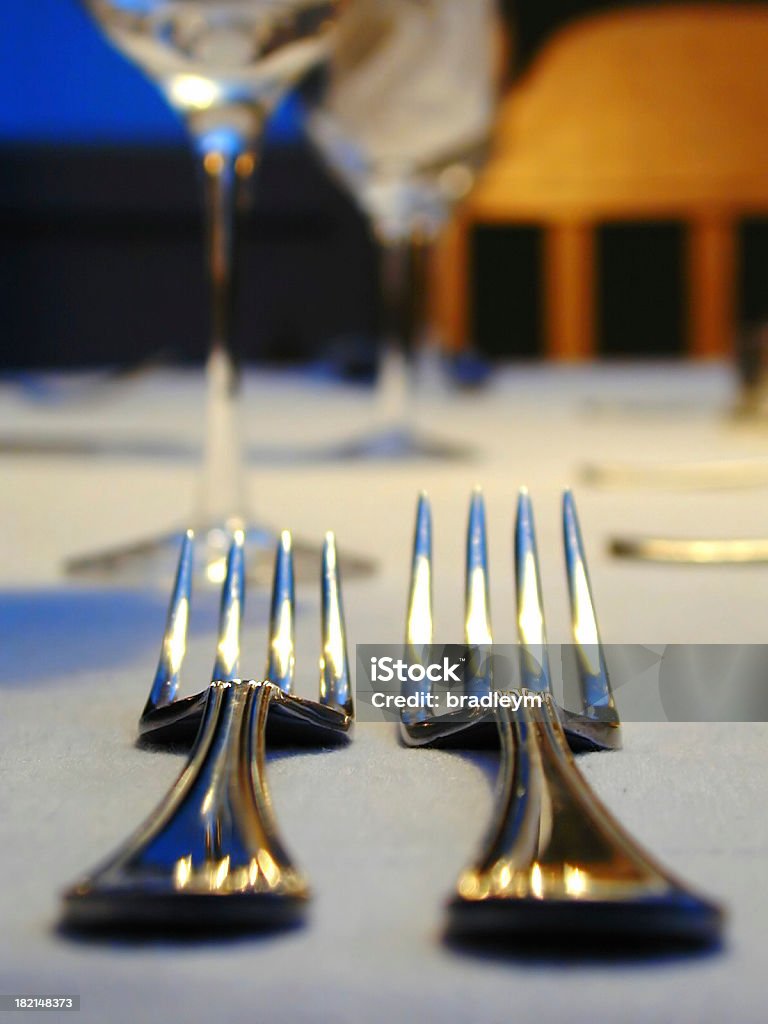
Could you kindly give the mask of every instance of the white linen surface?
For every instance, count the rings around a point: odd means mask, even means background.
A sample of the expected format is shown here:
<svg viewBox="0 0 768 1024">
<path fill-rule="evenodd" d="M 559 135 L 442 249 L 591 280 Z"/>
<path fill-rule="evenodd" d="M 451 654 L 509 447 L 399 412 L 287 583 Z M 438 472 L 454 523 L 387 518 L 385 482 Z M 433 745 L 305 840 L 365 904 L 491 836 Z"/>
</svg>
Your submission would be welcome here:
<svg viewBox="0 0 768 1024">
<path fill-rule="evenodd" d="M 730 918 L 723 950 L 700 955 L 639 959 L 481 957 L 450 949 L 440 941 L 444 901 L 482 834 L 491 806 L 495 756 L 401 749 L 390 726 L 360 724 L 348 749 L 272 758 L 268 776 L 285 841 L 313 882 L 315 897 L 308 926 L 286 935 L 205 943 L 78 942 L 57 934 L 58 892 L 107 853 L 151 810 L 178 773 L 183 758 L 134 748 L 136 718 L 148 691 L 168 594 L 72 585 L 59 575 L 64 556 L 144 535 L 183 519 L 193 500 L 202 385 L 198 374 L 167 373 L 146 378 L 70 408 L 33 406 L 5 385 L 0 396 L 0 446 L 11 438 L 100 438 L 101 456 L 0 455 L 0 616 L 3 660 L 0 670 L 0 993 L 80 993 L 83 1021 L 508 1021 L 759 1021 L 765 1018 L 764 922 L 768 920 L 766 779 L 768 725 L 628 723 L 623 752 L 584 756 L 579 763 L 601 797 L 662 861 L 727 905 Z M 341 546 L 378 557 L 380 574 L 345 586 L 350 642 L 393 643 L 400 639 L 414 504 L 419 488 L 430 490 L 435 514 L 436 602 L 443 635 L 459 636 L 466 506 L 470 488 L 480 482 L 487 492 L 497 640 L 512 641 L 511 528 L 516 488 L 525 482 L 535 498 L 551 641 L 566 639 L 567 608 L 559 530 L 559 492 L 566 483 L 575 485 L 604 639 L 610 643 L 766 642 L 768 567 L 712 568 L 662 567 L 610 560 L 604 541 L 615 532 L 761 535 L 768 532 L 766 488 L 712 491 L 596 490 L 578 482 L 583 461 L 708 459 L 759 456 L 768 449 L 768 434 L 736 427 L 725 417 L 732 384 L 720 367 L 507 370 L 483 395 L 425 398 L 423 428 L 477 444 L 478 458 L 470 463 L 361 464 L 279 458 L 285 447 L 318 449 L 365 427 L 370 402 L 364 393 L 284 377 L 247 377 L 245 426 L 252 452 L 249 477 L 254 506 L 264 519 L 310 539 L 333 527 Z M 190 692 L 204 684 L 213 659 L 214 599 L 198 594 L 186 680 Z M 317 593 L 301 591 L 299 614 L 299 692 L 313 693 L 318 625 Z M 258 676 L 263 666 L 267 596 L 252 592 L 247 603 L 243 674 Z M 136 440 L 168 439 L 167 451 L 138 456 L 125 453 Z"/>
</svg>

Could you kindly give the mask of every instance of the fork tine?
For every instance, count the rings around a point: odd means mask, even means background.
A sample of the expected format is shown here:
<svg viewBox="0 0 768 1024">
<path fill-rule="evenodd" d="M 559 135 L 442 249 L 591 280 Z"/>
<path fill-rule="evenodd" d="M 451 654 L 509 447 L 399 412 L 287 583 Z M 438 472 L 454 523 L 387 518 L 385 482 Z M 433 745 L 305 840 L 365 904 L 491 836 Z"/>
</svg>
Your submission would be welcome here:
<svg viewBox="0 0 768 1024">
<path fill-rule="evenodd" d="M 181 665 L 186 651 L 186 642 L 188 627 L 194 557 L 194 535 L 192 530 L 187 530 L 183 538 L 175 580 L 168 611 L 165 630 L 155 676 L 143 714 L 172 703 L 178 689 Z"/>
<path fill-rule="evenodd" d="M 426 492 L 421 492 L 418 502 L 413 546 L 405 641 L 407 662 L 412 665 L 424 666 L 427 659 L 426 649 L 433 641 L 432 534 L 431 506 Z M 406 697 L 421 694 L 425 697 L 432 691 L 432 684 L 426 673 L 421 681 L 413 680 L 407 675 L 401 683 L 401 695 Z M 425 706 L 417 709 L 403 709 L 401 717 L 404 722 L 420 721 L 426 717 Z"/>
<path fill-rule="evenodd" d="M 268 646 L 268 656 L 265 678 L 282 689 L 285 693 L 290 693 L 293 687 L 295 663 L 295 636 L 294 629 L 295 607 L 294 570 L 292 547 L 292 539 L 289 531 L 283 531 L 277 545 L 274 574 Z"/>
<path fill-rule="evenodd" d="M 481 490 L 476 487 L 471 500 L 467 537 L 466 568 L 465 614 L 465 641 L 467 645 L 486 645 L 492 643 L 492 633 L 490 615 L 490 608 L 485 504 Z"/>
<path fill-rule="evenodd" d="M 320 659 L 320 704 L 342 707 L 349 716 L 353 714 L 353 700 L 346 644 L 346 635 L 335 536 L 332 532 L 327 532 L 324 545 L 322 560 L 322 651 Z"/>
<path fill-rule="evenodd" d="M 515 531 L 515 564 L 518 638 L 521 646 L 522 687 L 539 692 L 551 692 L 551 678 L 546 640 L 545 621 L 532 504 L 527 488 L 522 488 L 519 493 Z"/>
<path fill-rule="evenodd" d="M 419 649 L 432 643 L 433 639 L 432 539 L 432 522 L 430 502 L 426 492 L 422 492 L 418 502 L 412 561 L 406 632 L 406 643 L 411 650 L 415 648 L 417 658 Z"/>
<path fill-rule="evenodd" d="M 237 677 L 240 653 L 240 631 L 244 602 L 245 567 L 244 562 L 244 531 L 236 530 L 228 553 L 226 574 L 221 600 L 217 652 L 211 681 L 229 681 Z"/>
<path fill-rule="evenodd" d="M 585 712 L 598 707 L 615 707 L 601 639 L 597 622 L 581 532 L 574 499 L 571 490 L 565 490 L 563 497 L 563 535 L 571 611 L 572 631 L 576 651 L 582 699 Z"/>
<path fill-rule="evenodd" d="M 468 648 L 486 647 L 492 644 L 485 502 L 480 488 L 476 488 L 471 498 L 467 536 L 464 640 Z M 464 665 L 464 691 L 466 695 L 484 697 L 492 691 L 492 660 L 488 652 L 478 653 L 479 661 L 472 655 Z"/>
</svg>

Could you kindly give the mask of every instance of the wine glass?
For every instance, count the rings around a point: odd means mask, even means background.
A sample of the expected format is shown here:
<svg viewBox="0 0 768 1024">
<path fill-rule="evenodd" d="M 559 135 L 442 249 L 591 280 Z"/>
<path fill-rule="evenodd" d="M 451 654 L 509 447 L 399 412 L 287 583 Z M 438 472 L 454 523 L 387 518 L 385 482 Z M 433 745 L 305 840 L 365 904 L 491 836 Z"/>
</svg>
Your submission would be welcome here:
<svg viewBox="0 0 768 1024">
<path fill-rule="evenodd" d="M 330 39 L 345 0 L 81 0 L 118 50 L 130 58 L 155 82 L 170 105 L 184 118 L 199 159 L 203 186 L 211 308 L 211 338 L 206 370 L 206 398 L 203 470 L 197 508 L 193 516 L 201 559 L 198 569 L 211 583 L 223 580 L 226 550 L 233 529 L 245 530 L 250 552 L 250 574 L 265 581 L 269 579 L 276 535 L 271 529 L 255 525 L 248 512 L 243 485 L 243 456 L 238 425 L 239 370 L 232 349 L 233 256 L 237 208 L 256 171 L 265 122 L 280 99 L 307 71 L 328 56 Z M 109 551 L 70 560 L 70 572 L 114 579 L 147 579 L 170 573 L 180 539 L 180 530 Z M 315 576 L 319 552 L 299 542 L 294 545 L 297 577 Z M 346 572 L 366 571 L 370 563 L 347 557 Z"/>
<path fill-rule="evenodd" d="M 384 316 L 377 402 L 378 430 L 344 447 L 348 455 L 457 457 L 466 453 L 462 447 L 420 433 L 412 417 L 419 412 L 414 369 L 417 357 L 429 349 L 425 295 L 432 247 L 458 201 L 468 194 L 487 151 L 497 95 L 499 59 L 503 37 L 497 0 L 359 0 L 341 23 L 335 40 L 326 87 L 308 114 L 310 134 L 327 163 L 369 217 L 381 252 L 381 293 Z"/>
</svg>

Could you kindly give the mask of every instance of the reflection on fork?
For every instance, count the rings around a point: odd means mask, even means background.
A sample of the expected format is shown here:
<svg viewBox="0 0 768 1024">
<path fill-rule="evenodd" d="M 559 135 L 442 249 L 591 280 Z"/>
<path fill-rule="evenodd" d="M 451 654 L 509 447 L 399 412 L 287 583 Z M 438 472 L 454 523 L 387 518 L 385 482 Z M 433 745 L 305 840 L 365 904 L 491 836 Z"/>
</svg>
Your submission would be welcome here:
<svg viewBox="0 0 768 1024">
<path fill-rule="evenodd" d="M 259 928 L 293 923 L 301 918 L 309 896 L 308 883 L 293 863 L 279 834 L 265 779 L 267 721 L 273 718 L 284 738 L 325 743 L 346 740 L 352 725 L 353 705 L 334 535 L 328 533 L 323 550 L 322 583 L 323 629 L 319 702 L 294 696 L 294 584 L 290 534 L 282 533 L 276 556 L 268 657 L 264 682 L 234 679 L 238 669 L 245 572 L 242 534 L 236 534 L 230 549 L 222 598 L 218 641 L 211 685 L 195 696 L 175 699 L 187 636 L 193 560 L 193 539 L 190 531 L 184 540 L 157 671 L 139 726 L 141 737 L 170 744 L 197 735 L 187 765 L 161 805 L 108 861 L 65 893 L 65 924 L 71 927 L 188 929 Z"/>
<path fill-rule="evenodd" d="M 569 492 L 564 497 L 563 523 L 575 649 L 580 670 L 583 711 L 578 715 L 564 714 L 552 695 L 532 506 L 527 492 L 521 492 L 514 540 L 523 702 L 513 710 L 501 704 L 470 716 L 430 718 L 428 711 L 403 715 L 400 732 L 406 745 L 419 746 L 451 739 L 453 746 L 475 746 L 478 733 L 493 723 L 502 750 L 494 817 L 479 855 L 461 875 L 448 911 L 451 934 L 530 938 L 537 935 L 564 938 L 685 941 L 714 941 L 723 919 L 719 907 L 691 892 L 639 846 L 597 798 L 578 769 L 568 743 L 581 748 L 586 735 L 593 749 L 619 746 L 619 724 L 599 636 L 574 501 Z M 476 647 L 492 643 L 484 500 L 478 492 L 472 498 L 468 536 L 465 644 Z M 421 650 L 432 642 L 431 521 L 427 498 L 419 502 L 406 636 L 409 661 L 419 663 Z M 474 689 L 493 690 L 492 675 L 468 681 Z"/>
</svg>

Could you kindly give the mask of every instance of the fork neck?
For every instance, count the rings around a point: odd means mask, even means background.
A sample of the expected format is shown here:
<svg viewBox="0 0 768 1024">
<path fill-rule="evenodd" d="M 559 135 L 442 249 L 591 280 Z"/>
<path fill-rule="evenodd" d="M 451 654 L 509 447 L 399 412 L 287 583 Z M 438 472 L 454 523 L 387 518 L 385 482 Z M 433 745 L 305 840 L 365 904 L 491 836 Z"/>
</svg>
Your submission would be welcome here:
<svg viewBox="0 0 768 1024">
<path fill-rule="evenodd" d="M 248 892 L 305 899 L 308 893 L 304 879 L 296 869 L 279 835 L 265 779 L 266 724 L 272 699 L 279 691 L 269 682 L 230 681 L 211 683 L 198 735 L 189 762 L 163 804 L 102 872 L 103 880 L 138 885 L 152 878 L 170 893 L 216 894 Z"/>
</svg>

